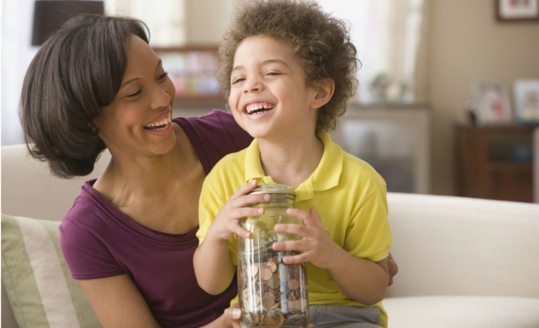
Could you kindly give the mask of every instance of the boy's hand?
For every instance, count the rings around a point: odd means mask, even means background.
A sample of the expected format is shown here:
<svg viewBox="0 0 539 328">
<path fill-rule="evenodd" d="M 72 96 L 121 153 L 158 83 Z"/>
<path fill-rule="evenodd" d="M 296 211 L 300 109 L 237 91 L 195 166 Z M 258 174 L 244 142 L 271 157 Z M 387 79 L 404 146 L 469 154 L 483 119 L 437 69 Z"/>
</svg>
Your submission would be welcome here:
<svg viewBox="0 0 539 328">
<path fill-rule="evenodd" d="M 206 238 L 211 237 L 221 240 L 228 240 L 236 234 L 245 238 L 251 238 L 251 233 L 240 227 L 239 223 L 240 219 L 248 217 L 260 215 L 264 213 L 264 208 L 251 208 L 250 206 L 259 203 L 266 202 L 270 199 L 270 195 L 264 194 L 248 195 L 257 185 L 257 181 L 254 180 L 241 186 L 230 198 L 220 211 L 209 229 Z"/>
<path fill-rule="evenodd" d="M 282 242 L 277 242 L 273 244 L 273 249 L 277 251 L 294 250 L 301 250 L 304 252 L 298 255 L 284 257 L 283 262 L 287 264 L 292 264 L 306 262 L 310 262 L 314 265 L 320 268 L 329 268 L 339 252 L 343 251 L 329 236 L 318 215 L 314 207 L 308 213 L 299 209 L 288 209 L 286 213 L 303 221 L 305 226 L 297 224 L 279 224 L 275 225 L 275 231 L 282 233 L 288 233 L 297 235 L 303 237 L 303 240 L 299 240 Z"/>
</svg>

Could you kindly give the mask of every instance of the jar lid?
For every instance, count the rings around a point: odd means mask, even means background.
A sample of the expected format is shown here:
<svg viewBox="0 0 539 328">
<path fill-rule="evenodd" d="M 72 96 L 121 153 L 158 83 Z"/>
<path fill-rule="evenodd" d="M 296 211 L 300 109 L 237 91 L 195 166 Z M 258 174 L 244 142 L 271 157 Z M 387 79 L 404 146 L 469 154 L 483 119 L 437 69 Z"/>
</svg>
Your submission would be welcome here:
<svg viewBox="0 0 539 328">
<path fill-rule="evenodd" d="M 282 184 L 262 184 L 264 185 L 260 185 L 251 192 L 251 194 L 290 194 L 295 195 L 295 187 L 290 185 Z"/>
</svg>

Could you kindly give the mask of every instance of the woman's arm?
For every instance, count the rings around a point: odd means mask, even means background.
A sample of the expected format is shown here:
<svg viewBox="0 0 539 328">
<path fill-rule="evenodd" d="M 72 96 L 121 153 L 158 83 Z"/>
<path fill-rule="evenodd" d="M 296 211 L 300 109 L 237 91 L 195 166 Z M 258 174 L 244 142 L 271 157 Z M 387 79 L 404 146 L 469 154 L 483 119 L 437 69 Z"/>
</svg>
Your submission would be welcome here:
<svg viewBox="0 0 539 328">
<path fill-rule="evenodd" d="M 130 277 L 125 275 L 104 278 L 87 280 L 77 280 L 90 302 L 97 316 L 104 328 L 113 327 L 120 327 L 145 328 L 160 327 L 158 323 L 153 316 L 145 300 L 136 286 Z"/>
</svg>

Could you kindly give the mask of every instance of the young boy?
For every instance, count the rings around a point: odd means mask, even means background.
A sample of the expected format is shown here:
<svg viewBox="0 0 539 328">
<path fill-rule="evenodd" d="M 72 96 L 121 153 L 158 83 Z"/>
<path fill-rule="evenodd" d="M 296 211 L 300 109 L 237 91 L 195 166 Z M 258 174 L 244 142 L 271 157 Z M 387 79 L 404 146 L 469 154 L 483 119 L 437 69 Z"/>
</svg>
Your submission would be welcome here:
<svg viewBox="0 0 539 328">
<path fill-rule="evenodd" d="M 236 263 L 235 233 L 248 239 L 251 235 L 238 224 L 241 218 L 260 215 L 264 209 L 249 207 L 256 203 L 268 201 L 269 195 L 249 195 L 258 184 L 271 183 L 289 184 L 296 187 L 296 209 L 289 209 L 288 214 L 301 219 L 305 225 L 278 224 L 275 231 L 296 234 L 304 238 L 298 241 L 277 242 L 273 245 L 274 251 L 301 250 L 300 254 L 283 258 L 286 264 L 307 262 L 310 311 L 310 318 L 316 327 L 387 327 L 387 315 L 381 304 L 388 284 L 387 258 L 391 243 L 391 233 L 387 217 L 386 186 L 382 178 L 366 163 L 342 151 L 325 132 L 336 128 L 337 118 L 345 112 L 347 101 L 356 89 L 355 72 L 357 68 L 356 52 L 344 23 L 324 13 L 317 4 L 278 0 L 274 1 L 256 1 L 249 3 L 238 12 L 220 49 L 221 65 L 219 73 L 223 89 L 235 119 L 255 139 L 247 149 L 227 156 L 218 163 L 207 177 L 202 190 L 199 209 L 200 227 L 197 235 L 201 243 L 195 254 L 194 265 L 199 285 L 209 294 L 219 294 L 227 288 L 235 277 Z"/>
</svg>

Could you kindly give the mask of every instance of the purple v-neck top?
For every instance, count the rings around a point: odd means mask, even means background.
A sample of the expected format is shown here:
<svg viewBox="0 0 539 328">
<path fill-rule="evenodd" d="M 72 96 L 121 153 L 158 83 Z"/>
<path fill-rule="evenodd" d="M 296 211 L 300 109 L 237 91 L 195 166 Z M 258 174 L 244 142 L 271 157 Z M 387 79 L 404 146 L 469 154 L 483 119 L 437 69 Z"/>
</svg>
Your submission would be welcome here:
<svg viewBox="0 0 539 328">
<path fill-rule="evenodd" d="M 66 214 L 60 227 L 60 236 L 61 248 L 73 278 L 78 280 L 102 278 L 125 274 L 131 277 L 142 294 L 156 319 L 162 327 L 199 327 L 213 321 L 223 313 L 237 293 L 236 278 L 226 291 L 219 295 L 213 296 L 206 293 L 198 286 L 193 267 L 193 256 L 198 244 L 196 236 L 198 225 L 186 234 L 176 235 L 154 231 L 138 224 L 103 198 L 93 187 L 94 180 L 85 183 L 71 210 Z M 238 151 L 248 146 L 253 139 L 237 125 L 230 114 L 222 111 L 214 110 L 209 115 L 193 118 L 177 118 L 173 121 L 180 125 L 186 133 L 198 156 L 206 175 L 221 158 L 230 153 Z"/>
</svg>

